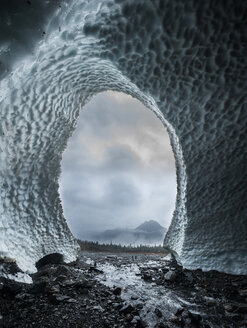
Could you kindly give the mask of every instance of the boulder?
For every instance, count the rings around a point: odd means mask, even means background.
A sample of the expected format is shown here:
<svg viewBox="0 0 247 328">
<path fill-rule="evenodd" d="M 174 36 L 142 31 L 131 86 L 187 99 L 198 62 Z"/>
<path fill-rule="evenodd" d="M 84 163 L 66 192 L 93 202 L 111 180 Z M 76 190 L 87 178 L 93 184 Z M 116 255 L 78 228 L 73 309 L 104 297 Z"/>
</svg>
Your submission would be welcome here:
<svg viewBox="0 0 247 328">
<path fill-rule="evenodd" d="M 58 253 L 53 253 L 45 256 L 35 263 L 35 265 L 38 270 L 45 266 L 45 265 L 54 264 L 62 264 L 64 263 L 64 259 L 62 254 Z"/>
</svg>

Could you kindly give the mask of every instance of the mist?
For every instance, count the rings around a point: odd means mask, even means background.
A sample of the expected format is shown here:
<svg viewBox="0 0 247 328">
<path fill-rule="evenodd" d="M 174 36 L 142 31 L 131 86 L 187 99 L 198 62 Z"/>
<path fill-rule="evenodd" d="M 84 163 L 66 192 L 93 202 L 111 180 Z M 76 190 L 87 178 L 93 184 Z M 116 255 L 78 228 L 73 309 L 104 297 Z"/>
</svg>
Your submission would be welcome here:
<svg viewBox="0 0 247 328">
<path fill-rule="evenodd" d="M 70 228 L 75 236 L 82 239 L 92 239 L 92 236 L 105 230 L 118 228 L 127 229 L 133 229 L 145 221 L 152 219 L 156 221 L 166 228 L 169 226 L 175 206 L 176 190 L 176 179 L 174 158 L 171 147 L 168 134 L 161 121 L 153 113 L 137 100 L 122 93 L 106 92 L 94 96 L 89 103 L 85 105 L 80 115 L 77 127 L 73 134 L 63 155 L 62 166 L 62 174 L 60 180 L 60 190 L 64 213 Z"/>
</svg>

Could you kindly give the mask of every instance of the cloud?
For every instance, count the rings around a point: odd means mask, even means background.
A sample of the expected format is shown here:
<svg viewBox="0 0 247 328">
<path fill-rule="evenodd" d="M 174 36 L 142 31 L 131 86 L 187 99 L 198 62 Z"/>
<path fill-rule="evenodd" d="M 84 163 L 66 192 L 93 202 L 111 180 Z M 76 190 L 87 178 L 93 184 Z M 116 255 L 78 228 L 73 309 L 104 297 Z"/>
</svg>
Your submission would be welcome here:
<svg viewBox="0 0 247 328">
<path fill-rule="evenodd" d="M 174 158 L 172 153 L 168 135 L 162 124 L 151 111 L 147 109 L 138 101 L 128 96 L 118 93 L 107 92 L 94 97 L 83 109 L 79 119 L 77 128 L 70 140 L 63 156 L 60 189 L 65 214 L 72 231 L 75 235 L 84 237 L 91 231 L 101 230 L 118 227 L 134 227 L 148 219 L 155 219 L 163 225 L 168 226 L 175 205 L 176 183 Z"/>
</svg>

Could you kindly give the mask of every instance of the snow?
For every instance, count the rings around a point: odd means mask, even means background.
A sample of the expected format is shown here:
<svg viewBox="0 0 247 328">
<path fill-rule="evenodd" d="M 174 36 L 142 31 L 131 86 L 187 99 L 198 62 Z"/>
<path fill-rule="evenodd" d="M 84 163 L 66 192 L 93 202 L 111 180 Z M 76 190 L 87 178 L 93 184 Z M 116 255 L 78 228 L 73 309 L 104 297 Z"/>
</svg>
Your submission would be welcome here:
<svg viewBox="0 0 247 328">
<path fill-rule="evenodd" d="M 5 270 L 3 265 L 1 263 L 0 265 L 0 277 L 6 278 L 7 279 L 14 280 L 20 282 L 31 284 L 32 282 L 32 280 L 31 276 L 27 273 L 22 272 L 18 272 L 14 274 L 7 273 Z"/>
<path fill-rule="evenodd" d="M 6 37 L 0 39 L 1 80 L 0 85 L 0 163 L 0 219 L 0 256 L 7 256 L 16 260 L 22 270 L 35 271 L 34 263 L 44 255 L 55 252 L 63 253 L 67 262 L 76 259 L 78 246 L 66 223 L 63 213 L 58 187 L 61 158 L 69 137 L 75 128 L 79 113 L 83 106 L 94 94 L 107 90 L 113 90 L 126 93 L 140 100 L 158 116 L 167 127 L 176 161 L 178 189 L 176 207 L 171 225 L 164 241 L 165 247 L 173 252 L 184 267 L 190 268 L 215 269 L 231 273 L 247 273 L 247 232 L 245 198 L 246 180 L 246 86 L 245 25 L 241 15 L 244 11 L 244 4 L 228 2 L 213 7 L 209 2 L 177 1 L 124 1 L 72 0 L 54 4 L 47 0 L 44 5 L 11 9 L 13 16 L 1 10 L 1 30 Z M 18 31 L 10 39 L 11 31 Z"/>
</svg>

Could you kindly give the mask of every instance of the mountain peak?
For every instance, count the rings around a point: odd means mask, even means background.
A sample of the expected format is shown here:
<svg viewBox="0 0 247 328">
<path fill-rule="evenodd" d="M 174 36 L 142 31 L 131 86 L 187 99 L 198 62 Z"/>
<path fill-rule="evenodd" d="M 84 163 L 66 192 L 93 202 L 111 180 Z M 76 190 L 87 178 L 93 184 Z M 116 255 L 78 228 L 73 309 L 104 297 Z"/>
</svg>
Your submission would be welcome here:
<svg viewBox="0 0 247 328">
<path fill-rule="evenodd" d="M 165 231 L 166 229 L 160 225 L 157 221 L 153 220 L 150 220 L 146 221 L 137 227 L 137 228 L 134 230 L 151 232 L 156 231 Z"/>
</svg>

